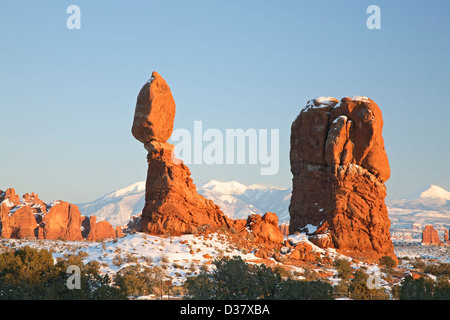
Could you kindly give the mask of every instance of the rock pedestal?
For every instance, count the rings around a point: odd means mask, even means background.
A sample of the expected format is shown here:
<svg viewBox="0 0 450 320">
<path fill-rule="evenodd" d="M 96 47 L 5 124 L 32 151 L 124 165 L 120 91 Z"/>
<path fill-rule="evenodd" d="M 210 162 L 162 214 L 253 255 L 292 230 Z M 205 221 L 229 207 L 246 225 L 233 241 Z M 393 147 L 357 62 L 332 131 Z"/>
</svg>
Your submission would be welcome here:
<svg viewBox="0 0 450 320">
<path fill-rule="evenodd" d="M 227 226 L 227 219 L 218 206 L 211 201 L 198 194 L 189 170 L 183 163 L 174 162 L 172 156 L 173 145 L 166 143 L 152 143 L 153 148 L 148 154 L 148 168 L 146 186 L 145 205 L 142 213 L 140 225 L 141 231 L 154 234 L 168 234 L 175 235 L 191 233 L 206 229 L 218 229 L 223 225 Z"/>
</svg>

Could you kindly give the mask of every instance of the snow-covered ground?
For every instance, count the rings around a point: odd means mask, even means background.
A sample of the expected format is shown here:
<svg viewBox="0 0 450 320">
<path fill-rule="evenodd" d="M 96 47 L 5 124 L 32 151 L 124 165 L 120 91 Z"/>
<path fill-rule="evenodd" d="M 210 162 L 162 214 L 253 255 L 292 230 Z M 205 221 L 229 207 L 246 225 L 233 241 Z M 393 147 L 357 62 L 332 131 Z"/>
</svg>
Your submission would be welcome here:
<svg viewBox="0 0 450 320">
<path fill-rule="evenodd" d="M 407 258 L 411 259 L 418 258 L 424 259 L 435 260 L 442 263 L 450 263 L 450 246 L 448 245 L 439 246 L 433 245 L 423 245 L 420 240 L 394 240 L 394 252 L 398 258 Z"/>
<path fill-rule="evenodd" d="M 213 234 L 206 238 L 204 236 L 190 235 L 168 238 L 150 235 L 143 233 L 135 233 L 122 238 L 101 242 L 75 241 L 47 240 L 28 240 L 2 239 L 0 243 L 3 247 L 18 248 L 26 246 L 41 249 L 46 249 L 52 252 L 54 259 L 69 254 L 76 255 L 84 251 L 83 260 L 85 264 L 95 260 L 101 264 L 100 273 L 113 274 L 125 266 L 135 263 L 139 263 L 148 266 L 161 266 L 165 272 L 167 280 L 172 280 L 174 284 L 182 284 L 187 276 L 198 274 L 202 265 L 208 265 L 211 259 L 220 256 L 239 256 L 246 260 L 258 259 L 251 253 L 237 248 L 226 241 L 225 237 L 219 234 Z"/>
<path fill-rule="evenodd" d="M 255 252 L 241 248 L 231 242 L 225 234 L 219 232 L 207 235 L 186 235 L 175 237 L 165 237 L 150 235 L 143 233 L 128 234 L 122 238 L 99 242 L 51 240 L 32 240 L 0 239 L 0 252 L 12 248 L 17 248 L 28 246 L 51 251 L 55 259 L 69 255 L 81 255 L 85 264 L 97 260 L 100 264 L 100 273 L 113 275 L 122 268 L 137 263 L 149 267 L 160 266 L 164 275 L 164 280 L 171 280 L 173 285 L 182 285 L 188 277 L 198 275 L 202 268 L 212 271 L 215 266 L 211 263 L 214 258 L 239 256 L 249 263 L 261 263 L 261 259 L 255 256 Z M 387 281 L 387 276 L 377 264 L 356 263 L 350 258 L 340 254 L 333 249 L 323 249 L 316 246 L 308 240 L 306 234 L 298 234 L 285 237 L 293 245 L 303 242 L 312 246 L 314 252 L 318 253 L 322 256 L 326 254 L 333 260 L 340 258 L 349 260 L 354 270 L 361 268 L 382 287 L 390 291 L 392 287 L 392 281 Z M 428 261 L 450 262 L 450 246 L 425 246 L 416 241 L 402 241 L 394 240 L 395 254 L 400 258 L 407 258 L 412 259 L 418 257 Z M 311 264 L 310 267 L 333 285 L 338 285 L 341 280 L 337 275 L 335 267 Z M 283 266 L 290 271 L 292 276 L 298 279 L 304 279 L 305 271 L 304 266 L 285 264 L 271 257 L 264 262 L 272 266 Z M 409 260 L 400 259 L 400 267 L 404 270 L 410 269 Z M 281 255 L 289 254 L 289 248 L 281 248 Z M 153 298 L 155 297 L 139 297 L 143 299 Z"/>
<path fill-rule="evenodd" d="M 261 259 L 255 256 L 254 251 L 241 248 L 234 244 L 223 233 L 215 233 L 207 235 L 184 235 L 176 237 L 163 237 L 139 233 L 135 233 L 122 238 L 101 242 L 50 240 L 30 240 L 4 239 L 0 240 L 0 252 L 10 248 L 20 248 L 26 246 L 51 251 L 55 259 L 69 255 L 81 255 L 85 264 L 95 260 L 100 262 L 100 273 L 114 274 L 120 269 L 128 265 L 138 263 L 149 267 L 158 266 L 163 268 L 166 280 L 171 280 L 174 285 L 182 285 L 187 277 L 198 275 L 201 269 L 205 267 L 211 271 L 214 266 L 211 261 L 216 258 L 238 256 L 250 263 L 261 263 Z M 339 254 L 333 249 L 322 249 L 309 242 L 304 234 L 286 237 L 292 243 L 305 242 L 313 246 L 313 252 L 319 252 L 322 256 L 326 253 L 333 259 L 340 257 L 346 257 Z M 304 278 L 300 275 L 305 271 L 301 266 L 288 265 L 288 269 L 296 274 L 299 279 Z M 335 268 L 323 267 L 316 267 L 316 271 L 334 275 L 330 279 L 330 281 L 336 273 Z M 284 264 L 271 258 L 267 261 L 274 266 Z M 286 254 L 290 251 L 286 248 L 281 253 Z"/>
</svg>

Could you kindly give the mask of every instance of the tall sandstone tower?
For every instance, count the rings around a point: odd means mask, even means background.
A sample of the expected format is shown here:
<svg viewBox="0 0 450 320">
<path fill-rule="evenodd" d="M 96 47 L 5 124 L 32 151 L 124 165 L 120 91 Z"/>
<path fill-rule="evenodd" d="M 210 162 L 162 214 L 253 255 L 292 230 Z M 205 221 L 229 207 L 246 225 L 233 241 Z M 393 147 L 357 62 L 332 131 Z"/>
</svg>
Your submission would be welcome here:
<svg viewBox="0 0 450 320">
<path fill-rule="evenodd" d="M 381 257 L 387 255 L 396 259 L 389 231 L 390 223 L 385 203 L 386 191 L 385 182 L 390 178 L 390 169 L 382 135 L 383 121 L 381 110 L 375 102 L 366 97 L 357 96 L 352 98 L 346 97 L 340 100 L 328 97 L 322 97 L 310 100 L 292 124 L 290 157 L 291 169 L 293 176 L 293 190 L 290 207 L 290 233 L 305 232 L 311 241 L 322 247 L 336 248 L 339 252 L 368 261 L 376 261 Z"/>
</svg>

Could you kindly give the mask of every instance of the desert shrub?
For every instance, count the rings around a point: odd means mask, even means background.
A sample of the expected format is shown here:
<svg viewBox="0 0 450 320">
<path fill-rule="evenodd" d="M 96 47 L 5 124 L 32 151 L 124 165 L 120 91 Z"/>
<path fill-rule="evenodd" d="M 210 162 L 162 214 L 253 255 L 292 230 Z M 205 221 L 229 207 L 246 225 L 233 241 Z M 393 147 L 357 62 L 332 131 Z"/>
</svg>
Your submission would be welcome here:
<svg viewBox="0 0 450 320">
<path fill-rule="evenodd" d="M 161 268 L 155 267 L 151 268 L 137 264 L 133 264 L 135 265 L 130 265 L 123 268 L 118 271 L 114 279 L 116 283 L 121 289 L 125 291 L 128 296 L 136 296 L 152 294 L 160 294 L 162 283 L 162 279 L 164 274 Z"/>
<path fill-rule="evenodd" d="M 319 281 L 308 282 L 289 279 L 283 280 L 280 273 L 270 268 L 263 264 L 259 265 L 248 264 L 238 256 L 230 258 L 217 259 L 213 261 L 215 268 L 212 272 L 202 270 L 198 276 L 187 278 L 185 285 L 187 292 L 184 299 L 199 299 L 203 300 L 207 299 L 228 300 L 283 299 L 331 299 L 332 288 L 329 284 Z"/>
<path fill-rule="evenodd" d="M 402 281 L 396 292 L 397 297 L 401 300 L 450 300 L 450 283 L 447 277 L 444 276 L 437 279 L 437 281 L 427 277 L 423 277 L 415 279 L 410 276 L 406 276 Z"/>
<path fill-rule="evenodd" d="M 378 299 L 376 300 L 385 299 L 389 299 L 389 296 L 385 289 L 381 287 L 377 289 L 376 287 L 372 288 L 371 289 L 368 285 L 369 276 L 364 270 L 360 269 L 354 272 L 354 277 L 349 282 L 349 286 L 348 290 L 352 299 L 361 300 Z"/>
<path fill-rule="evenodd" d="M 126 298 L 121 290 L 111 285 L 110 279 L 107 275 L 101 276 L 98 271 L 98 265 L 91 263 L 84 265 L 80 256 L 76 255 L 72 255 L 65 258 L 58 258 L 56 265 L 50 252 L 44 249 L 41 250 L 25 247 L 14 251 L 0 254 L 0 299 L 28 300 L 55 299 L 66 299 L 70 300 L 79 299 L 122 299 Z M 80 280 L 80 289 L 68 289 L 67 284 L 68 275 L 67 268 L 71 265 L 75 265 L 79 266 L 81 271 Z"/>
<path fill-rule="evenodd" d="M 384 256 L 380 258 L 379 261 L 380 266 L 384 267 L 386 271 L 390 272 L 396 265 L 396 261 L 393 258 L 389 256 Z"/>
<path fill-rule="evenodd" d="M 334 265 L 338 274 L 338 277 L 344 280 L 348 280 L 352 275 L 353 274 L 353 270 L 349 261 L 345 259 L 336 259 L 334 263 Z"/>
<path fill-rule="evenodd" d="M 329 284 L 325 282 L 320 280 L 308 281 L 302 281 L 290 279 L 282 281 L 281 285 L 280 290 L 277 294 L 276 298 L 284 300 L 328 300 L 332 299 L 333 287 Z"/>
<path fill-rule="evenodd" d="M 427 273 L 431 274 L 435 276 L 450 276 L 450 263 L 440 263 L 436 264 L 432 264 L 428 265 L 424 268 L 424 272 Z"/>
</svg>

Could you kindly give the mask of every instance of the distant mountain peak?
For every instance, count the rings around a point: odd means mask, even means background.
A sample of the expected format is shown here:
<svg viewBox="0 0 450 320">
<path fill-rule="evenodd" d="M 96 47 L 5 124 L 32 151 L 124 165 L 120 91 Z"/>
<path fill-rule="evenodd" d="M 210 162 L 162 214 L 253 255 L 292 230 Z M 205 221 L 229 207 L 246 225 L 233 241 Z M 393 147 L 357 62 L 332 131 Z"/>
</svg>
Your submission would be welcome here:
<svg viewBox="0 0 450 320">
<path fill-rule="evenodd" d="M 435 199 L 437 198 L 446 200 L 450 200 L 450 192 L 436 185 L 430 185 L 430 187 L 424 191 L 420 193 L 420 198 L 431 198 Z"/>
<path fill-rule="evenodd" d="M 145 192 L 145 188 L 146 182 L 144 181 L 140 181 L 132 184 L 128 186 L 111 192 L 103 196 L 96 200 L 94 201 L 108 201 L 112 199 L 122 198 L 128 195 L 130 195 Z"/>
<path fill-rule="evenodd" d="M 245 192 L 248 188 L 247 186 L 236 181 L 228 181 L 224 182 L 216 180 L 211 180 L 202 186 L 201 189 L 204 189 L 209 190 L 213 192 L 219 192 L 225 194 L 241 194 Z"/>
</svg>

